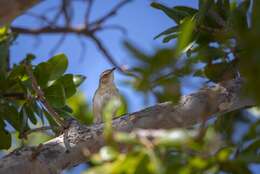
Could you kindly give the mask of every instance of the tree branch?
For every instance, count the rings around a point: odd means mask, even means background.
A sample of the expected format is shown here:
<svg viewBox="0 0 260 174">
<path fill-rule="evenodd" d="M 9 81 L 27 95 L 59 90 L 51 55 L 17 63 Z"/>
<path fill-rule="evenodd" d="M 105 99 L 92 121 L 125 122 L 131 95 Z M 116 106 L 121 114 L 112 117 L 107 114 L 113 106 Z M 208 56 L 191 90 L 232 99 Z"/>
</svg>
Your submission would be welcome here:
<svg viewBox="0 0 260 174">
<path fill-rule="evenodd" d="M 119 71 L 124 72 L 124 70 L 116 63 L 114 59 L 102 43 L 95 35 L 91 34 L 90 37 L 96 45 L 97 47 L 102 53 L 109 61 L 109 63 L 110 61 L 112 65 L 116 67 Z"/>
<path fill-rule="evenodd" d="M 106 14 L 92 23 L 91 25 L 99 25 L 103 23 L 109 19 L 110 18 L 114 16 L 115 14 L 116 16 L 117 11 L 126 4 L 132 1 L 130 0 L 124 0 L 119 3 L 111 10 Z"/>
<path fill-rule="evenodd" d="M 215 86 L 204 88 L 195 93 L 182 97 L 178 105 L 174 106 L 169 102 L 158 104 L 134 113 L 127 114 L 119 118 L 114 119 L 112 123 L 114 130 L 119 131 L 130 132 L 136 129 L 160 129 L 183 128 L 191 127 L 193 125 L 201 122 L 201 115 L 213 116 L 250 106 L 256 104 L 252 100 L 239 97 L 240 90 L 243 83 L 241 79 L 237 79 L 215 85 Z M 103 128 L 103 124 L 96 124 L 89 127 L 80 124 L 75 120 L 71 120 L 69 129 L 66 133 L 66 142 L 70 147 L 70 151 L 67 150 L 64 140 L 64 135 L 57 137 L 42 145 L 41 149 L 32 162 L 29 157 L 34 153 L 35 148 L 29 147 L 15 151 L 6 156 L 0 160 L 0 173 L 11 174 L 20 173 L 18 174 L 36 173 L 41 174 L 58 173 L 67 168 L 74 166 L 87 160 L 82 151 L 85 149 L 91 154 L 96 152 L 104 145 Z"/>
<path fill-rule="evenodd" d="M 68 33 L 77 34 L 83 34 L 88 35 L 88 29 L 84 27 L 83 28 L 61 27 L 54 27 L 46 26 L 48 27 L 44 27 L 37 29 L 32 29 L 17 27 L 11 27 L 11 30 L 16 33 L 25 34 L 35 35 L 44 34 L 56 34 L 65 33 L 70 34 Z"/>
<path fill-rule="evenodd" d="M 69 18 L 68 11 L 69 5 L 70 7 L 68 0 L 63 0 L 62 2 L 60 11 L 58 13 L 58 17 L 57 15 L 54 19 L 54 23 L 50 22 L 50 20 L 44 16 L 35 16 L 42 20 L 46 22 L 47 22 L 48 26 L 43 27 L 35 29 L 32 29 L 12 26 L 10 27 L 13 32 L 21 34 L 37 35 L 44 34 L 59 34 L 63 33 L 64 35 L 67 34 L 76 34 L 80 36 L 83 36 L 88 37 L 93 40 L 94 43 L 105 57 L 113 66 L 117 67 L 118 70 L 123 73 L 127 72 L 117 64 L 114 58 L 105 47 L 101 41 L 95 35 L 97 32 L 102 31 L 108 29 L 118 29 L 124 33 L 126 33 L 125 32 L 124 28 L 115 25 L 105 26 L 104 25 L 104 24 L 107 20 L 115 15 L 119 9 L 129 2 L 131 2 L 131 0 L 123 0 L 119 2 L 119 3 L 103 16 L 102 16 L 95 21 L 94 21 L 90 23 L 89 21 L 89 17 L 93 3 L 93 1 L 92 0 L 88 0 L 88 5 L 86 11 L 84 25 L 81 27 L 70 26 L 71 20 L 71 18 Z M 58 24 L 54 25 L 56 20 L 58 19 L 61 14 L 63 14 L 65 18 L 65 26 L 58 26 Z"/>
</svg>

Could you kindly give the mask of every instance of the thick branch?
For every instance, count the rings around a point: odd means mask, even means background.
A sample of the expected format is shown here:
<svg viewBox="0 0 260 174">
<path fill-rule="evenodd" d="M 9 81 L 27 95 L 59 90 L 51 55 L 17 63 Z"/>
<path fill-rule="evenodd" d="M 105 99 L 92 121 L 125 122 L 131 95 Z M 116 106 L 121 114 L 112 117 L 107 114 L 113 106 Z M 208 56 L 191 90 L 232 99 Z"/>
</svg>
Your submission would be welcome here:
<svg viewBox="0 0 260 174">
<path fill-rule="evenodd" d="M 242 80 L 233 80 L 215 86 L 202 89 L 195 93 L 183 97 L 178 105 L 174 106 L 169 102 L 159 104 L 134 113 L 128 114 L 114 120 L 112 124 L 115 130 L 130 132 L 138 128 L 149 129 L 159 129 L 182 128 L 189 127 L 201 121 L 201 116 L 205 115 L 210 116 L 215 116 L 219 114 L 254 105 L 252 100 L 239 97 L 239 92 L 242 84 Z M 37 147 L 37 156 L 35 156 L 35 148 L 29 147 L 12 152 L 0 161 L 0 173 L 11 174 L 35 173 L 36 172 L 40 174 L 57 173 L 64 169 L 74 166 L 82 162 L 87 161 L 81 150 L 86 149 L 91 153 L 95 153 L 104 145 L 103 132 L 103 124 L 99 124 L 88 127 L 80 124 L 75 120 L 72 120 L 69 128 L 65 135 L 62 135 L 42 145 L 40 149 Z M 34 155 L 34 160 L 30 160 L 32 155 Z M 40 167 L 42 170 L 38 171 Z"/>
</svg>

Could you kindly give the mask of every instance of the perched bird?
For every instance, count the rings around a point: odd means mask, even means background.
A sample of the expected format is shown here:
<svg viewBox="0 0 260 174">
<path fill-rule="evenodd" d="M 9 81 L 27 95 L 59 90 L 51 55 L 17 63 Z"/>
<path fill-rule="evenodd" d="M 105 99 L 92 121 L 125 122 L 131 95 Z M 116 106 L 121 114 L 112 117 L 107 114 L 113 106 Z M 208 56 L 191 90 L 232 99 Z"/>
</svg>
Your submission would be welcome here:
<svg viewBox="0 0 260 174">
<path fill-rule="evenodd" d="M 93 105 L 94 121 L 95 123 L 99 123 L 103 122 L 103 116 L 102 114 L 104 109 L 108 103 L 109 101 L 114 100 L 117 102 L 112 103 L 116 106 L 113 106 L 113 111 L 115 111 L 112 115 L 114 118 L 116 115 L 116 109 L 120 107 L 122 103 L 121 101 L 121 97 L 117 88 L 114 82 L 114 76 L 113 71 L 117 68 L 111 68 L 113 69 L 104 70 L 106 71 L 102 72 L 100 76 L 98 89 L 97 89 L 93 98 Z"/>
</svg>

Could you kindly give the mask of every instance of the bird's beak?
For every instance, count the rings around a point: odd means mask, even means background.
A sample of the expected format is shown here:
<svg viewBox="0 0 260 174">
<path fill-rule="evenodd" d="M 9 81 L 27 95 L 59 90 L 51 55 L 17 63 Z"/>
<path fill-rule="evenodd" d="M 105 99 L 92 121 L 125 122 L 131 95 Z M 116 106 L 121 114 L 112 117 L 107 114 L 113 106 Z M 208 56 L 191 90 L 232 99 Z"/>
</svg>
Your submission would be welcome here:
<svg viewBox="0 0 260 174">
<path fill-rule="evenodd" d="M 116 67 L 115 67 L 111 69 L 111 73 L 112 72 L 117 69 L 116 68 Z"/>
</svg>

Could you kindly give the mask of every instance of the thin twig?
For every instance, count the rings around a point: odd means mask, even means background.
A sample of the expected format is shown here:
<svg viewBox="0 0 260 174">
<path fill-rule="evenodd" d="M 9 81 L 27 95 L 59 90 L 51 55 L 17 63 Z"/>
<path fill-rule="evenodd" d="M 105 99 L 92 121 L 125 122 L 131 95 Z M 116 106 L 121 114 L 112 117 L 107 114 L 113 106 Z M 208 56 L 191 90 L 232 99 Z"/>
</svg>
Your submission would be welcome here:
<svg viewBox="0 0 260 174">
<path fill-rule="evenodd" d="M 37 96 L 41 102 L 53 118 L 57 123 L 65 128 L 69 127 L 68 126 L 65 121 L 61 119 L 61 117 L 52 107 L 47 101 L 44 96 L 44 92 L 40 89 L 38 84 L 33 74 L 31 69 L 31 65 L 30 65 L 26 62 L 25 61 L 24 65 L 28 74 L 30 79 L 31 79 L 32 83 L 32 87 L 35 92 L 37 95 Z"/>
<path fill-rule="evenodd" d="M 62 14 L 64 15 L 66 26 L 69 27 L 71 22 L 72 16 L 69 15 L 69 11 L 68 10 L 70 9 L 68 9 L 70 6 L 70 2 L 67 0 L 62 0 L 61 9 Z"/>
<path fill-rule="evenodd" d="M 51 26 L 52 26 L 52 23 L 46 16 L 37 14 L 31 12 L 28 12 L 24 14 L 27 15 L 31 17 L 33 17 L 40 20 L 45 23 Z"/>
<path fill-rule="evenodd" d="M 90 18 L 90 15 L 93 4 L 93 0 L 87 0 L 86 3 L 87 1 L 87 6 L 85 14 L 85 22 L 86 26 L 88 26 Z"/>
<path fill-rule="evenodd" d="M 116 30 L 120 31 L 123 35 L 126 35 L 127 34 L 127 30 L 123 27 L 118 25 L 105 25 L 107 26 L 98 27 L 91 30 L 93 33 L 97 31 L 112 30 Z"/>
<path fill-rule="evenodd" d="M 79 43 L 81 47 L 80 56 L 79 57 L 81 62 L 83 60 L 86 52 L 86 45 L 83 39 L 85 38 L 83 38 L 78 35 L 77 35 L 79 42 Z"/>
<path fill-rule="evenodd" d="M 64 32 L 58 41 L 52 49 L 51 48 L 50 55 L 53 55 L 60 47 L 65 40 L 66 39 L 66 35 Z"/>
<path fill-rule="evenodd" d="M 5 98 L 16 99 L 20 100 L 24 100 L 26 98 L 26 94 L 24 93 L 14 92 L 12 93 L 5 93 L 1 94 L 0 92 L 0 96 L 3 96 Z"/>
<path fill-rule="evenodd" d="M 114 16 L 115 14 L 116 16 L 117 11 L 123 6 L 128 3 L 132 1 L 130 0 L 124 0 L 119 3 L 106 14 L 95 21 L 90 25 L 101 25 L 99 24 L 103 23 L 108 19 Z"/>
<path fill-rule="evenodd" d="M 100 50 L 104 56 L 108 59 L 111 64 L 116 67 L 119 71 L 124 72 L 125 72 L 116 62 L 114 59 L 102 43 L 95 35 L 90 35 L 89 37 L 93 40 L 96 45 Z"/>
</svg>

